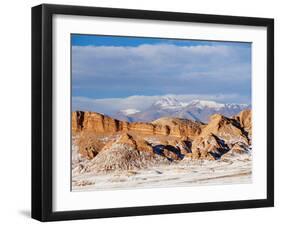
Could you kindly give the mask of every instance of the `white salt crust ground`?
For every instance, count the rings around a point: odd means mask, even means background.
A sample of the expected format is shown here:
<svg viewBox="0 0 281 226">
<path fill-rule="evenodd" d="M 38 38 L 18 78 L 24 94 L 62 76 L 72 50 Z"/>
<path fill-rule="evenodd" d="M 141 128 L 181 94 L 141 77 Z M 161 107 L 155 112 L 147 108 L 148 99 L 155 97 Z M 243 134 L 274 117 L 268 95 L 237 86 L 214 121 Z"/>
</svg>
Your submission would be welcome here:
<svg viewBox="0 0 281 226">
<path fill-rule="evenodd" d="M 169 164 L 161 164 L 145 169 L 127 170 L 102 173 L 77 171 L 77 164 L 88 164 L 87 160 L 82 161 L 77 154 L 77 148 L 73 146 L 72 181 L 72 191 L 106 190 L 121 189 L 151 188 L 156 187 L 196 186 L 209 185 L 240 184 L 245 183 L 251 183 L 252 165 L 251 156 L 247 154 L 239 155 L 228 158 L 230 159 L 213 161 L 201 160 L 194 160 L 184 159 L 180 161 Z"/>
</svg>

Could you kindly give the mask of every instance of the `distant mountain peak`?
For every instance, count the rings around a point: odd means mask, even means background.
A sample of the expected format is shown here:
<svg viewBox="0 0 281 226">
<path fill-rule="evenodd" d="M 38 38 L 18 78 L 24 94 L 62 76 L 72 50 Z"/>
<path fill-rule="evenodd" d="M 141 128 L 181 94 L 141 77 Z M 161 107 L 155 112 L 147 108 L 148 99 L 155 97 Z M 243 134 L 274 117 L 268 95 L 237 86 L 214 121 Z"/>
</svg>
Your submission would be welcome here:
<svg viewBox="0 0 281 226">
<path fill-rule="evenodd" d="M 225 107 L 225 104 L 219 103 L 214 101 L 208 100 L 194 100 L 190 102 L 189 101 L 188 106 L 194 106 L 201 109 L 205 108 L 209 108 L 220 109 Z"/>
<path fill-rule="evenodd" d="M 160 97 L 162 98 L 158 100 L 152 105 L 157 106 L 165 109 L 179 107 L 185 106 L 185 103 L 180 102 L 179 100 L 172 96 L 163 96 L 165 97 Z"/>
<path fill-rule="evenodd" d="M 231 117 L 237 114 L 241 111 L 245 109 L 250 109 L 252 105 L 244 104 L 222 103 L 217 102 L 213 100 L 205 100 L 195 99 L 191 101 L 182 101 L 175 96 L 171 95 L 165 95 L 156 100 L 151 106 L 146 109 L 142 110 L 138 110 L 133 108 L 121 110 L 112 116 L 115 118 L 121 120 L 132 122 L 140 121 L 145 122 L 152 121 L 162 117 L 172 117 L 188 119 L 202 122 L 206 124 L 209 120 L 210 115 L 215 114 L 222 114 L 227 117 Z"/>
<path fill-rule="evenodd" d="M 165 97 L 160 97 L 162 98 L 158 100 L 152 105 L 159 107 L 163 109 L 171 109 L 178 108 L 191 107 L 195 107 L 200 109 L 209 108 L 218 110 L 227 107 L 245 107 L 248 105 L 244 104 L 225 104 L 221 103 L 211 100 L 193 100 L 189 102 L 182 102 L 177 99 L 173 96 L 163 96 Z"/>
</svg>

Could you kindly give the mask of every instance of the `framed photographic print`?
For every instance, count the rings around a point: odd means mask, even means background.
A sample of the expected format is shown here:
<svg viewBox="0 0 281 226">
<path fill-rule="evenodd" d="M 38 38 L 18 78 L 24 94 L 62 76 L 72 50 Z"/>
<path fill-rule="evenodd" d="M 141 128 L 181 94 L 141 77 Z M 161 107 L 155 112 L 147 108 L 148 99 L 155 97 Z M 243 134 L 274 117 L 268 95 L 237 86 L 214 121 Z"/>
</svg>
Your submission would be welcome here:
<svg viewBox="0 0 281 226">
<path fill-rule="evenodd" d="M 269 207 L 274 205 L 274 48 L 274 19 L 152 11 L 43 4 L 32 8 L 32 217 L 41 221 L 112 217 L 246 208 Z"/>
</svg>

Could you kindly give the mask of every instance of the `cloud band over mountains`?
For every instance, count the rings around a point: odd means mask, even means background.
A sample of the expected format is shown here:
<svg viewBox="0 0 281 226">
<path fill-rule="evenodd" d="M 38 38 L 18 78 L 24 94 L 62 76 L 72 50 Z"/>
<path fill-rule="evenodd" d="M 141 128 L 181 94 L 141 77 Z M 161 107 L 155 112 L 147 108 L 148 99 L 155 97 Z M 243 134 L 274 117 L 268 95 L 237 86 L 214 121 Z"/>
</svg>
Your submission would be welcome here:
<svg viewBox="0 0 281 226">
<path fill-rule="evenodd" d="M 181 101 L 189 101 L 194 99 L 203 100 L 212 100 L 224 103 L 251 103 L 251 43 L 246 43 L 178 40 L 145 38 L 128 38 L 109 36 L 90 36 L 78 35 L 72 44 L 72 110 L 92 110 L 106 113 L 122 109 L 135 108 L 142 110 L 146 108 L 161 97 L 171 94 Z M 80 37 L 87 41 L 87 45 L 79 45 Z"/>
<path fill-rule="evenodd" d="M 242 45 L 220 45 L 210 46 L 206 45 L 192 46 L 179 46 L 171 44 L 145 44 L 137 46 L 72 46 L 72 65 L 73 95 L 94 98 L 126 97 L 136 95 L 143 95 L 147 96 L 164 95 L 171 93 L 178 95 L 183 94 L 191 94 L 196 93 L 213 95 L 220 94 L 235 94 L 250 95 L 251 91 L 251 49 Z"/>
<path fill-rule="evenodd" d="M 240 96 L 235 94 L 221 95 L 191 95 L 193 94 L 187 95 L 173 95 L 169 95 L 161 96 L 132 96 L 124 98 L 114 98 L 96 99 L 85 97 L 72 97 L 72 110 L 74 111 L 78 110 L 89 111 L 94 111 L 107 114 L 111 114 L 124 109 L 133 109 L 144 110 L 151 106 L 154 103 L 160 99 L 166 96 L 172 97 L 182 102 L 189 102 L 193 100 L 211 100 L 223 103 L 237 103 L 236 100 L 238 99 L 243 100 L 242 103 L 248 103 L 249 101 L 247 96 Z"/>
</svg>

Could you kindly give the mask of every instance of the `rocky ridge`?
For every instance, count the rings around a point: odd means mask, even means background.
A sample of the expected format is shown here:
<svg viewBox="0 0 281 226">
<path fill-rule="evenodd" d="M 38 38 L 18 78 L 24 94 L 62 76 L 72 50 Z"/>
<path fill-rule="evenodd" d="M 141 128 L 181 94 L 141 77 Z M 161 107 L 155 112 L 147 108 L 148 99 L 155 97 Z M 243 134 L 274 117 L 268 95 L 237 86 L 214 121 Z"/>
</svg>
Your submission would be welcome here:
<svg viewBox="0 0 281 226">
<path fill-rule="evenodd" d="M 231 118 L 216 114 L 211 116 L 208 124 L 205 124 L 185 119 L 166 117 L 161 118 L 148 123 L 140 122 L 131 122 L 121 121 L 98 113 L 77 111 L 72 113 L 72 133 L 77 138 L 76 144 L 78 148 L 80 155 L 87 158 L 90 162 L 87 169 L 91 171 L 96 170 L 100 171 L 117 170 L 130 170 L 136 168 L 144 168 L 151 164 L 166 163 L 187 159 L 216 160 L 221 159 L 225 160 L 237 155 L 250 154 L 251 150 L 251 110 L 245 110 Z"/>
<path fill-rule="evenodd" d="M 201 129 L 202 123 L 196 122 L 189 120 L 173 118 L 164 118 L 156 120 L 151 123 L 139 122 L 131 122 L 121 121 L 99 113 L 93 112 L 86 112 L 78 111 L 72 113 L 72 132 L 75 133 L 79 132 L 101 134 L 99 133 L 103 133 L 112 134 L 118 132 L 131 132 L 143 134 L 154 135 L 167 135 L 179 137 L 184 136 L 194 137 L 201 133 Z"/>
</svg>

